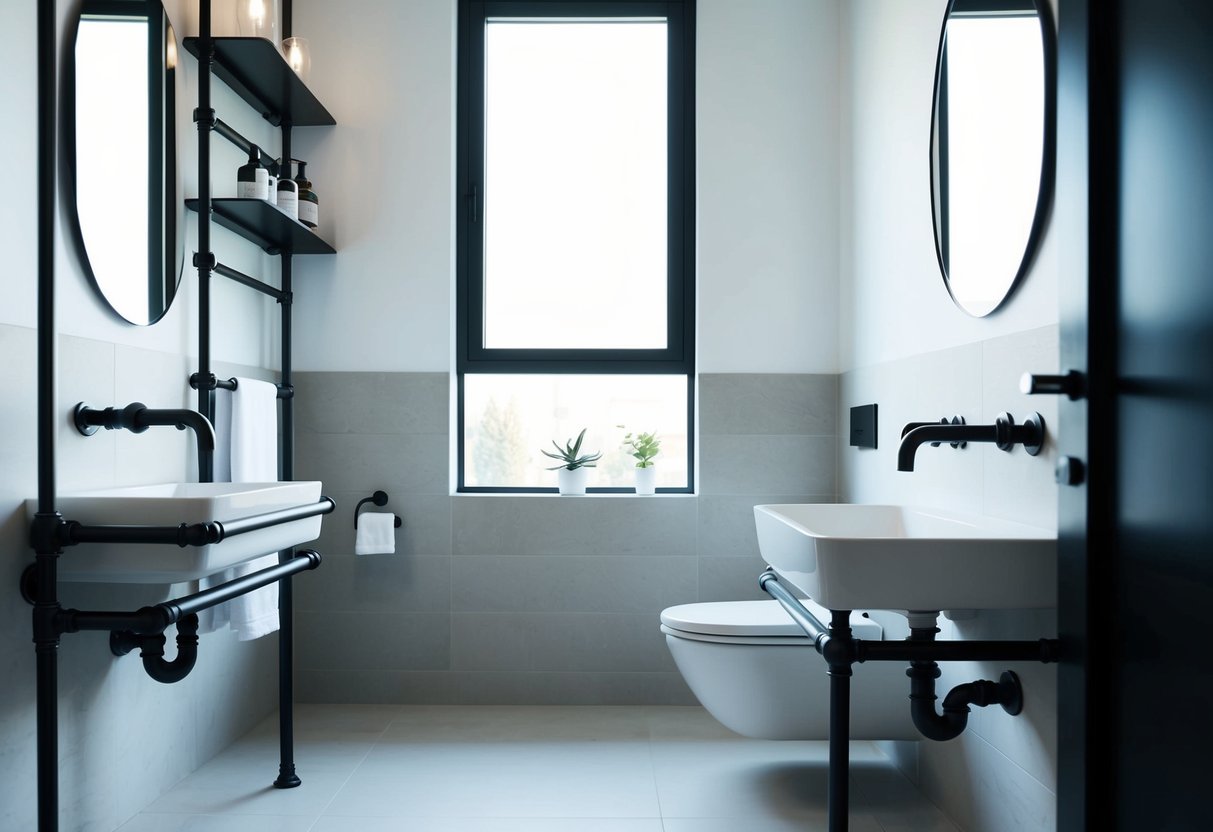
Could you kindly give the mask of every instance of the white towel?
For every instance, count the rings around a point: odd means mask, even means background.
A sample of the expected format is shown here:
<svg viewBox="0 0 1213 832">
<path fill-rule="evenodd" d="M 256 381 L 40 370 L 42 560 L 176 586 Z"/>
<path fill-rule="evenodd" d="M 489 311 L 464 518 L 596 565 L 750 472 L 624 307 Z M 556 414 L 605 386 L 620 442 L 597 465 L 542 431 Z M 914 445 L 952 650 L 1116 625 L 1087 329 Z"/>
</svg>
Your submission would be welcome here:
<svg viewBox="0 0 1213 832">
<path fill-rule="evenodd" d="M 377 512 L 367 512 L 359 515 L 355 549 L 355 555 L 386 554 L 392 554 L 395 550 L 395 515 L 391 513 Z"/>
<path fill-rule="evenodd" d="M 215 411 L 216 447 L 214 471 L 216 481 L 247 482 L 272 482 L 278 480 L 277 389 L 274 384 L 254 379 L 238 378 L 236 391 L 217 390 Z M 276 582 L 211 609 L 211 615 L 200 621 L 202 632 L 210 632 L 228 622 L 240 640 L 252 640 L 277 631 L 280 626 L 278 611 L 278 586 Z M 210 578 L 203 585 L 220 583 L 278 564 L 276 552 Z"/>
</svg>

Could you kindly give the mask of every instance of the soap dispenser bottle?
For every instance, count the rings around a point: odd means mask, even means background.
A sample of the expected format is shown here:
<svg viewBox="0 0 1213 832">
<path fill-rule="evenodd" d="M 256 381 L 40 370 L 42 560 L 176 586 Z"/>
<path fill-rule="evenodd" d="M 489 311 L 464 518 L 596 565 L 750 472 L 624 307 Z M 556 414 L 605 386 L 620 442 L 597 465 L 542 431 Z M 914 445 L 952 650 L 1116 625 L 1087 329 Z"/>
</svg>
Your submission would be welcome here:
<svg viewBox="0 0 1213 832">
<path fill-rule="evenodd" d="M 290 176 L 290 164 L 292 159 L 280 160 L 279 180 L 277 186 L 277 207 L 294 220 L 298 220 L 298 185 Z"/>
<path fill-rule="evenodd" d="M 298 161 L 299 171 L 295 179 L 298 189 L 298 218 L 300 222 L 311 229 L 315 229 L 318 225 L 318 197 L 312 188 L 312 183 L 306 178 L 306 162 Z"/>
<path fill-rule="evenodd" d="M 266 200 L 269 196 L 269 178 L 268 171 L 260 165 L 260 150 L 254 146 L 250 148 L 248 162 L 237 169 L 237 187 L 236 194 L 237 198 Z"/>
</svg>

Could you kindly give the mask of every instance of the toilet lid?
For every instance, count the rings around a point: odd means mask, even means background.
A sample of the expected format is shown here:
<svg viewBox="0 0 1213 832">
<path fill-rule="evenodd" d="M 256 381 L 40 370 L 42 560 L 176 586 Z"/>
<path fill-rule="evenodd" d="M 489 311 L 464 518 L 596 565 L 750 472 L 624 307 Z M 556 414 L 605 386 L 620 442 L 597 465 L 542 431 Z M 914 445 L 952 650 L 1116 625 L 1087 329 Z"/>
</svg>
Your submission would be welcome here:
<svg viewBox="0 0 1213 832">
<path fill-rule="evenodd" d="M 805 637 L 804 631 L 790 618 L 777 601 L 749 601 L 711 602 L 687 604 L 666 608 L 661 615 L 661 623 L 672 630 L 694 634 L 745 637 Z M 853 637 L 877 641 L 882 639 L 883 629 L 877 622 L 864 617 L 861 611 L 851 613 L 851 624 Z M 828 623 L 830 613 L 809 599 L 802 599 L 802 603 L 823 623 Z"/>
</svg>

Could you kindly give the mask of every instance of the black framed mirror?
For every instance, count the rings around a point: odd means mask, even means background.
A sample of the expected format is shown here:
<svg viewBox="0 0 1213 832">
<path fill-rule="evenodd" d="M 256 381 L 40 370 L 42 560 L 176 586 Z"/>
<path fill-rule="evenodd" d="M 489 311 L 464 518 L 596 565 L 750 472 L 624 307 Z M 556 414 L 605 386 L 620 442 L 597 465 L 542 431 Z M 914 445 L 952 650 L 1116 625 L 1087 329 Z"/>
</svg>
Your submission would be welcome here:
<svg viewBox="0 0 1213 832">
<path fill-rule="evenodd" d="M 85 0 L 81 4 L 66 78 L 65 127 L 68 149 L 69 192 L 76 220 L 76 236 L 85 272 L 103 299 L 121 317 L 132 324 L 149 325 L 160 319 L 172 304 L 182 272 L 184 213 L 177 153 L 178 45 L 175 32 L 159 0 Z"/>
<path fill-rule="evenodd" d="M 1008 299 L 1027 271 L 1043 234 L 1052 192 L 1055 158 L 1055 36 L 1047 0 L 951 0 L 947 7 L 937 58 L 931 137 L 931 179 L 934 228 L 937 256 L 947 290 L 960 308 L 977 318 L 990 315 Z"/>
</svg>

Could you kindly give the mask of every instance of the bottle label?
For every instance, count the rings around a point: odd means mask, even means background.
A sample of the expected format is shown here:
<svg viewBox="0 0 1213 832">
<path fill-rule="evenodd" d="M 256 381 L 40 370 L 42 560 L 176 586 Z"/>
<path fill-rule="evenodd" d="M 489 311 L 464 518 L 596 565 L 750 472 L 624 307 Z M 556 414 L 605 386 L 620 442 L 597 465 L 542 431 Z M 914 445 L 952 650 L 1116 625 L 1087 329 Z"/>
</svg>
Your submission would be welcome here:
<svg viewBox="0 0 1213 832">
<path fill-rule="evenodd" d="M 298 219 L 298 203 L 297 194 L 292 191 L 286 190 L 279 190 L 277 205 L 281 210 L 294 219 Z"/>
<path fill-rule="evenodd" d="M 313 227 L 318 226 L 318 204 L 305 199 L 298 202 L 298 219 L 304 224 Z"/>
</svg>

